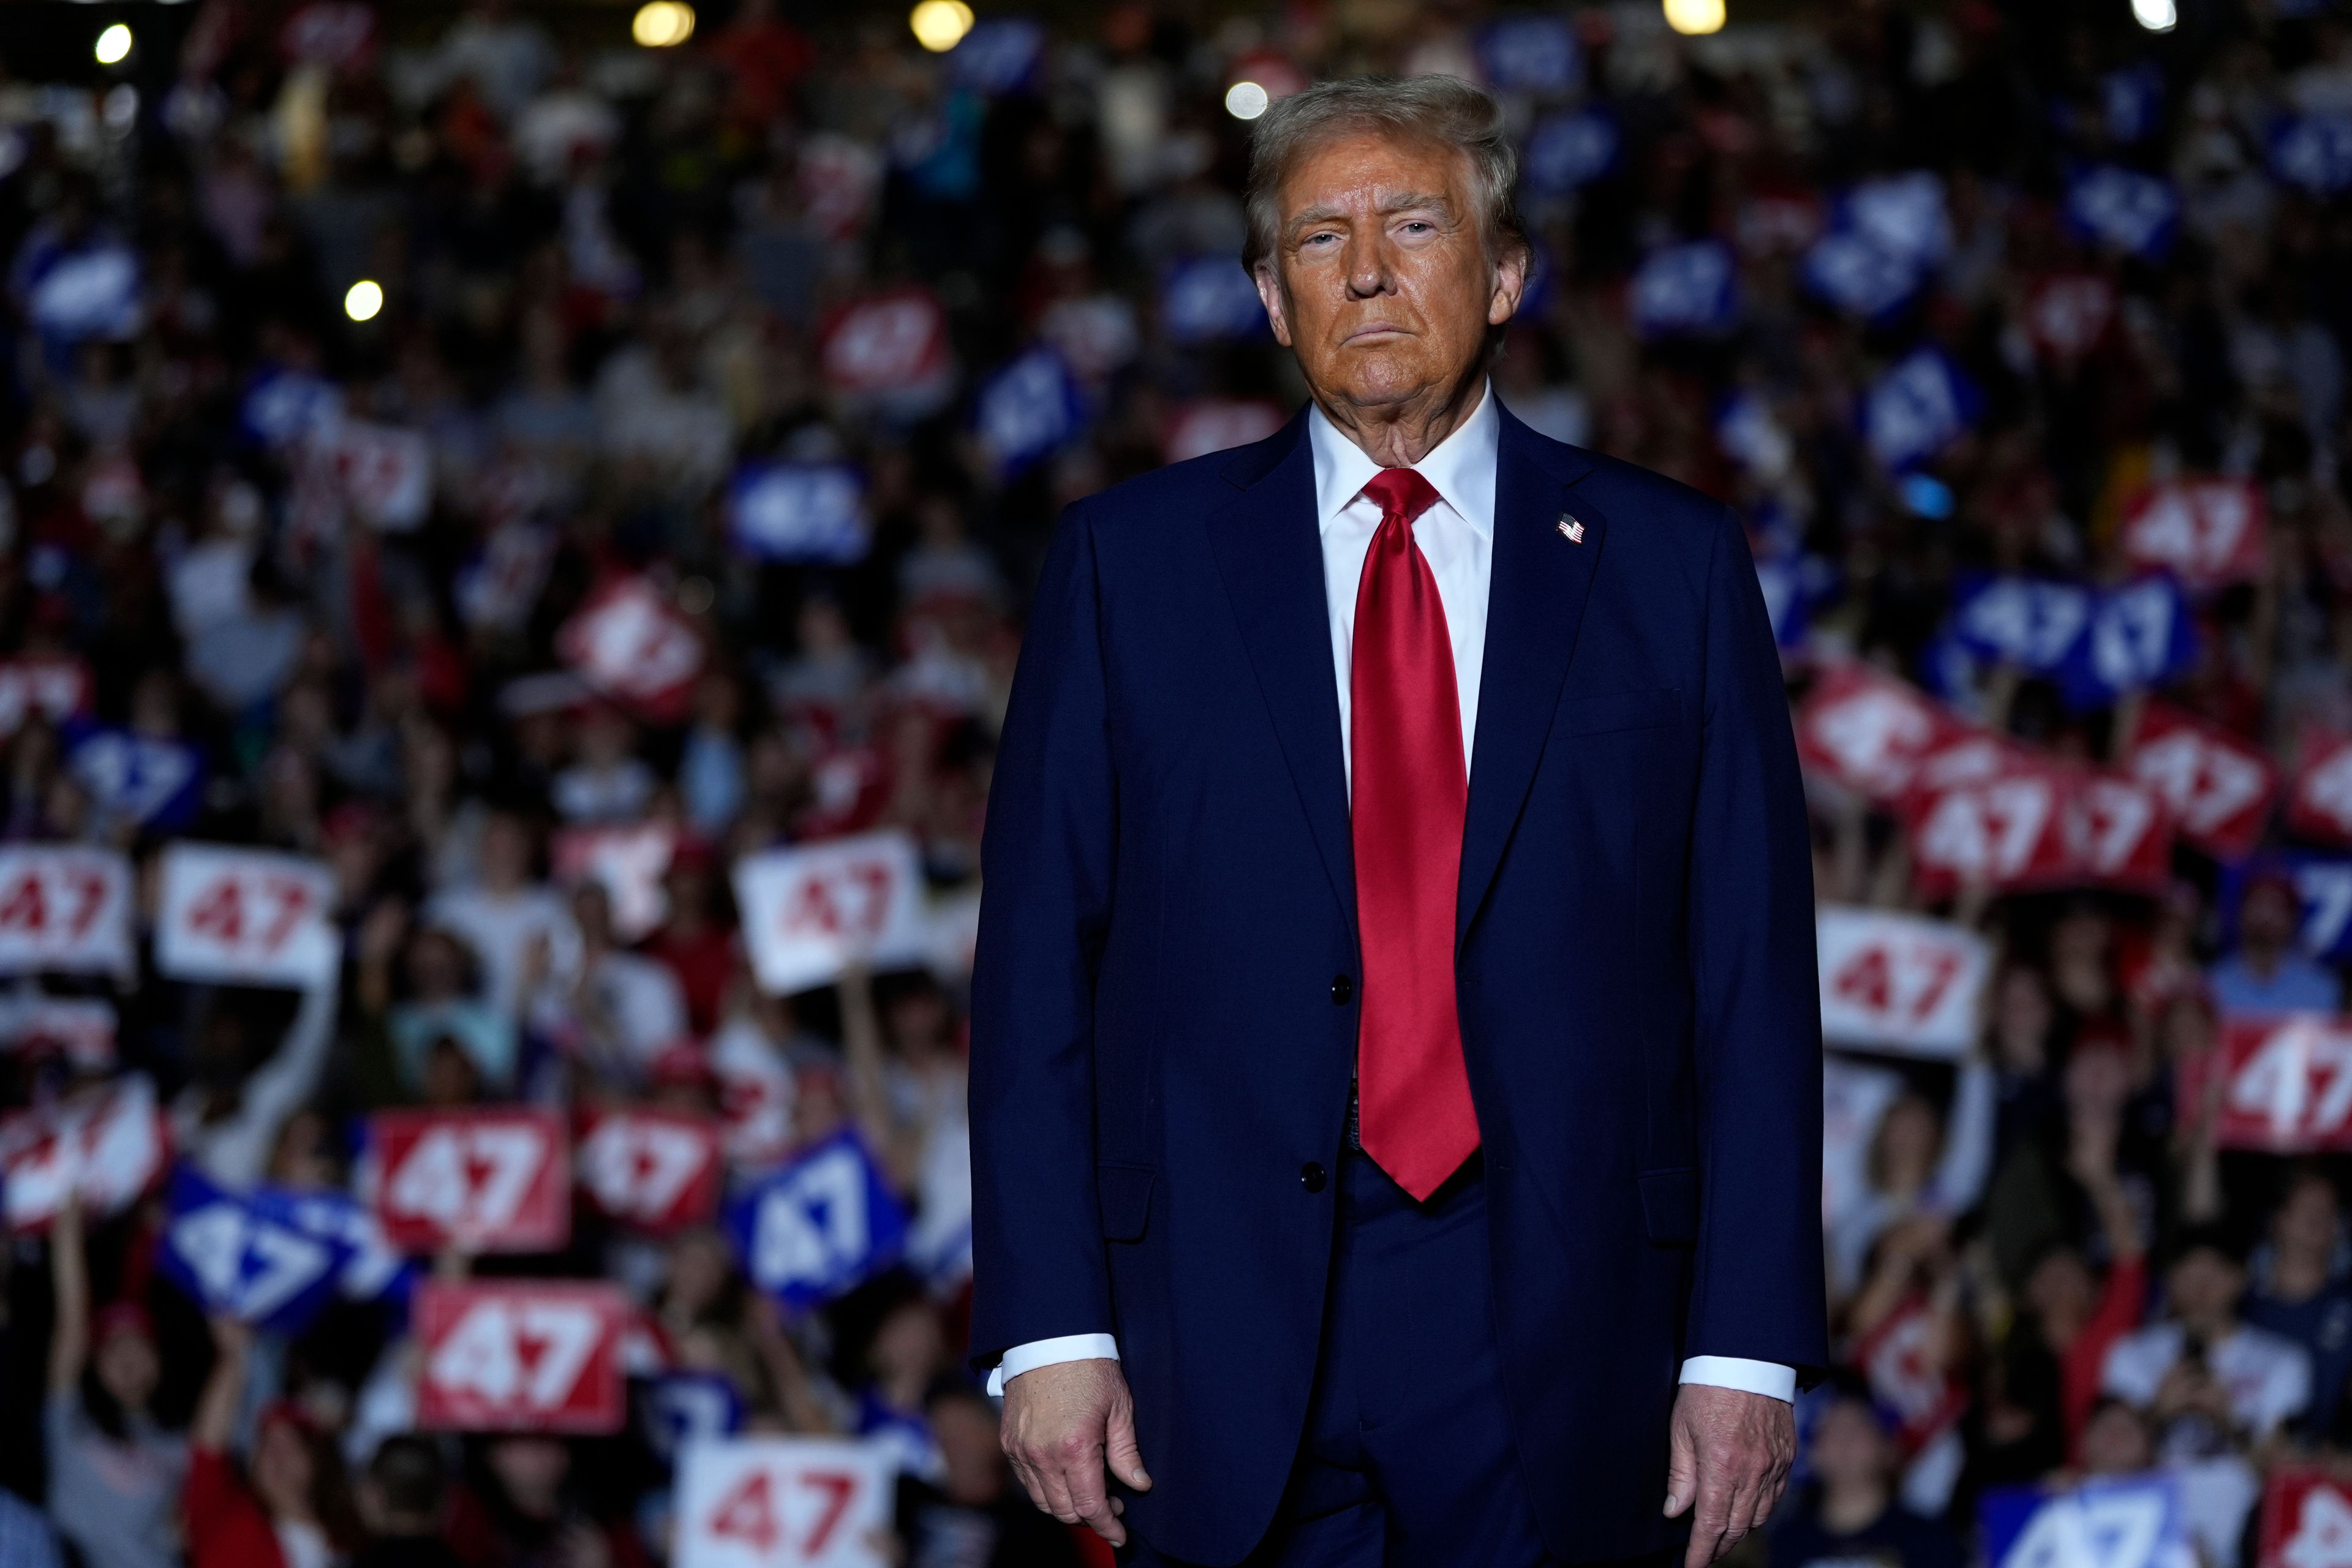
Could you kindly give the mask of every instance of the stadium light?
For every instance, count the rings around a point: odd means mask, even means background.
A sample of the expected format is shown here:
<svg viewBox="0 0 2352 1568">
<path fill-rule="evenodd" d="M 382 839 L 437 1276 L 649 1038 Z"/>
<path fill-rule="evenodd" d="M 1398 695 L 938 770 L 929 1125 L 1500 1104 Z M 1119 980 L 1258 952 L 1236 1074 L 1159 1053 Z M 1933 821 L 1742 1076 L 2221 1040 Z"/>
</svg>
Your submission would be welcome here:
<svg viewBox="0 0 2352 1568">
<path fill-rule="evenodd" d="M 111 66 L 121 63 L 131 54 L 133 45 L 133 34 L 127 25 L 118 22 L 104 28 L 97 37 L 94 47 L 94 57 L 100 65 Z"/>
<path fill-rule="evenodd" d="M 971 6 L 962 0 L 920 0 L 909 15 L 909 26 L 917 40 L 925 49 L 934 53 L 943 53 L 954 48 L 973 26 L 974 15 Z"/>
<path fill-rule="evenodd" d="M 2172 31 L 2178 20 L 2175 0 L 2132 0 L 2132 9 L 2135 19 L 2145 30 L 2160 33 Z"/>
<path fill-rule="evenodd" d="M 638 45 L 651 48 L 671 47 L 683 43 L 690 37 L 695 28 L 696 17 L 693 8 L 680 0 L 650 0 L 635 12 L 632 24 L 632 37 Z"/>
<path fill-rule="evenodd" d="M 1265 87 L 1255 81 L 1243 80 L 1234 84 L 1224 96 L 1224 106 L 1229 114 L 1239 120 L 1251 121 L 1262 115 L 1269 106 L 1269 94 Z"/>
<path fill-rule="evenodd" d="M 1720 30 L 1726 23 L 1726 0 L 1663 0 L 1664 18 L 1673 31 L 1687 36 L 1707 35 Z"/>
<path fill-rule="evenodd" d="M 381 310 L 384 302 L 384 293 L 380 284 L 371 279 L 361 279 L 351 286 L 344 296 L 343 304 L 347 318 L 355 322 L 363 322 L 373 320 Z"/>
</svg>

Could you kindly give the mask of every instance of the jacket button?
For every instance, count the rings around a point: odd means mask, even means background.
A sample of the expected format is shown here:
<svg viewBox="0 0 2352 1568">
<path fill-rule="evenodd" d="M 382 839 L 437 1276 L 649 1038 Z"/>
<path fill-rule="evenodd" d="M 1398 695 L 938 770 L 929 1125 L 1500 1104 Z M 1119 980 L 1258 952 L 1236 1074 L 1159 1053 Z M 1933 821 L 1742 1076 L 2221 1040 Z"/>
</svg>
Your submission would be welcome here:
<svg viewBox="0 0 2352 1568">
<path fill-rule="evenodd" d="M 1344 972 L 1334 976 L 1330 987 L 1330 995 L 1333 1005 L 1346 1006 L 1352 998 L 1354 986 L 1351 977 Z"/>
<path fill-rule="evenodd" d="M 1302 1166 L 1299 1173 L 1302 1185 L 1308 1194 L 1318 1194 L 1324 1189 L 1328 1181 L 1328 1173 L 1324 1166 L 1319 1163 L 1309 1161 Z"/>
</svg>

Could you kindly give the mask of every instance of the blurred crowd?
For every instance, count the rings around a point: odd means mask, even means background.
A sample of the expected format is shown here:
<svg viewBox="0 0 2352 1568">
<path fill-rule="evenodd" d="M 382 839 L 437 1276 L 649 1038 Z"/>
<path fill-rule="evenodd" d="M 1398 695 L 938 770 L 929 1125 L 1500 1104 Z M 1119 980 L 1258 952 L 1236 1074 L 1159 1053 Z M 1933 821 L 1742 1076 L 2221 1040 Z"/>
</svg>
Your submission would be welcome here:
<svg viewBox="0 0 2352 1568">
<path fill-rule="evenodd" d="M 762 1292 L 718 1227 L 646 1236 L 583 1210 L 561 1254 L 427 1260 L 435 1273 L 617 1280 L 677 1366 L 722 1383 L 746 1432 L 861 1435 L 891 1445 L 905 1476 L 885 1552 L 910 1566 L 1076 1563 L 1096 1549 L 1027 1508 L 996 1455 L 995 1411 L 964 1368 L 963 948 L 786 996 L 754 984 L 730 868 L 761 851 L 886 829 L 910 837 L 935 906 L 966 907 L 1026 587 L 1061 505 L 1139 471 L 1270 434 L 1303 395 L 1238 266 L 1249 113 L 1316 76 L 1447 71 L 1488 84 L 1520 137 L 1538 279 L 1493 368 L 1503 403 L 1530 425 L 1723 495 L 1747 515 L 1797 705 L 1860 668 L 2052 767 L 2124 773 L 2151 704 L 2291 773 L 2352 716 L 2352 522 L 2341 469 L 2352 315 L 2352 25 L 2330 0 L 2242 0 L 2096 4 L 1791 5 L 1686 39 L 1646 0 L 1530 11 L 1393 0 L 1070 8 L 1053 25 L 987 12 L 952 50 L 929 53 L 896 10 L 712 3 L 674 47 L 628 43 L 621 10 L 205 0 L 131 16 L 136 37 L 93 85 L 1 77 L 0 702 L 7 841 L 103 845 L 132 857 L 148 915 L 162 847 L 191 839 L 296 853 L 331 870 L 341 973 L 303 993 L 136 975 L 13 981 L 9 1019 L 59 998 L 109 1005 L 100 1045 L 8 1023 L 7 1105 L 37 1111 L 124 1074 L 153 1083 L 179 1158 L 226 1190 L 356 1191 L 368 1113 L 399 1106 L 669 1107 L 720 1119 L 740 1179 L 849 1130 L 911 1215 L 919 1242 L 814 1305 Z M 1834 1048 L 1826 1225 L 1839 1370 L 1800 1399 L 1801 1476 L 1749 1561 L 1945 1565 L 1978 1550 L 1980 1500 L 2011 1486 L 2167 1474 L 2200 1562 L 2251 1564 L 2266 1476 L 2352 1462 L 2352 1237 L 2343 1215 L 2343 1117 L 2260 1150 L 2228 1133 L 2231 1022 L 2339 1010 L 2342 975 L 2310 904 L 2329 834 L 2268 811 L 2230 842 L 2184 833 L 2131 885 L 2064 868 L 1928 875 L 1916 809 L 1811 768 L 1824 904 L 1930 914 L 1982 938 L 1991 956 L 1970 1044 L 1958 1054 Z M 13 1238 L 0 1366 L 0 1566 L 638 1568 L 669 1554 L 671 1459 L 652 1422 L 598 1437 L 416 1431 L 414 1341 L 397 1297 L 340 1302 L 290 1336 L 207 1315 L 157 1269 L 163 1199 L 67 1208 Z M 1956 619 L 1988 581 L 2106 592 L 2134 578 L 2147 495 L 2188 483 L 2245 498 L 2263 525 L 2249 557 L 2183 586 L 2174 656 L 2087 693 L 2055 661 Z"/>
</svg>

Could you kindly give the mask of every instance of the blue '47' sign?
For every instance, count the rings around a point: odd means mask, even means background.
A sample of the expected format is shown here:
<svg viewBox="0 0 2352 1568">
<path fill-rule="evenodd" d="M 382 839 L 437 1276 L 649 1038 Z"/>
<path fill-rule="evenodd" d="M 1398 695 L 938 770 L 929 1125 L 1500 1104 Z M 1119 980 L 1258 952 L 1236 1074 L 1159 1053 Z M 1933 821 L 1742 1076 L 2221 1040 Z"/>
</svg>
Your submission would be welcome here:
<svg viewBox="0 0 2352 1568">
<path fill-rule="evenodd" d="M 2053 1493 L 2034 1487 L 2003 1488 L 1986 1493 L 1979 1506 L 1989 1568 L 2188 1568 L 2196 1562 L 2174 1479 L 2163 1472 L 2090 1481 L 2073 1490 Z"/>
<path fill-rule="evenodd" d="M 730 1205 L 726 1222 L 754 1285 L 798 1310 L 811 1308 L 843 1294 L 896 1262 L 905 1248 L 908 1216 L 853 1132 L 844 1131 L 814 1147 Z"/>
<path fill-rule="evenodd" d="M 277 1203 L 225 1190 L 184 1164 L 174 1173 L 168 1193 L 170 1215 L 159 1261 L 163 1273 L 206 1310 L 261 1327 L 292 1333 L 317 1313 L 333 1295 L 352 1251 L 338 1239 L 298 1230 Z"/>
</svg>

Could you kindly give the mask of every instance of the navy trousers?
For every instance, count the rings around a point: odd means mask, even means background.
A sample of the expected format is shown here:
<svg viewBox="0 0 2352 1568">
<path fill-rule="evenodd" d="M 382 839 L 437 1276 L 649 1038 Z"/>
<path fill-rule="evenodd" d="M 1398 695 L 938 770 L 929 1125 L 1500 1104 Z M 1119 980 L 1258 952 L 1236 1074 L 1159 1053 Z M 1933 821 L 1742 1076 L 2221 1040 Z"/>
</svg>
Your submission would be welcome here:
<svg viewBox="0 0 2352 1568">
<path fill-rule="evenodd" d="M 1362 1154 L 1351 1152 L 1342 1158 L 1337 1240 L 1318 1363 L 1305 1436 L 1276 1521 L 1244 1568 L 1536 1568 L 1550 1562 L 1532 1520 L 1527 1488 L 1542 1480 L 1522 1475 L 1505 1410 L 1490 1297 L 1489 1252 L 1482 1160 L 1475 1158 L 1424 1204 L 1417 1204 Z M 1120 1561 L 1147 1568 L 1175 1563 L 1135 1541 Z"/>
</svg>

